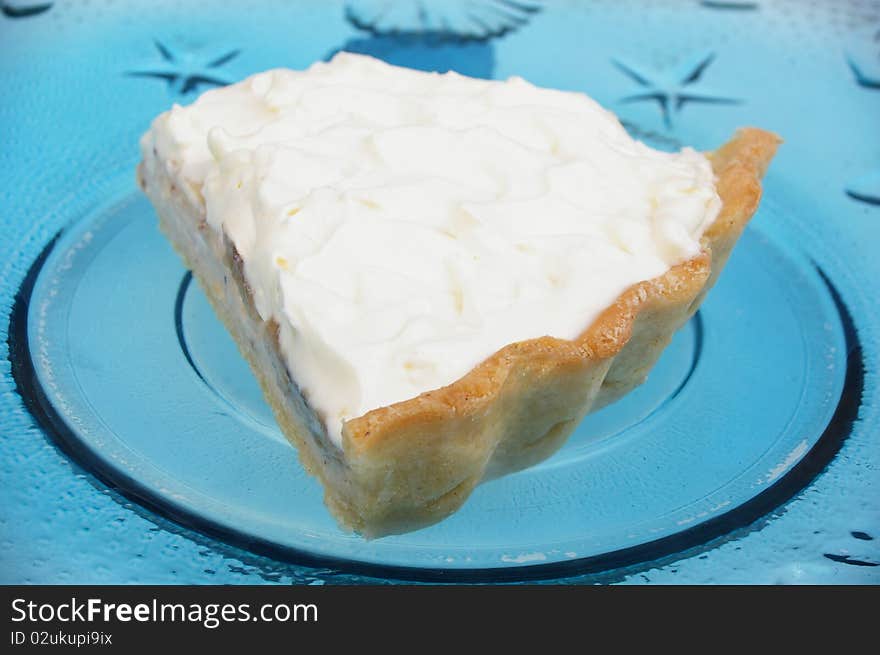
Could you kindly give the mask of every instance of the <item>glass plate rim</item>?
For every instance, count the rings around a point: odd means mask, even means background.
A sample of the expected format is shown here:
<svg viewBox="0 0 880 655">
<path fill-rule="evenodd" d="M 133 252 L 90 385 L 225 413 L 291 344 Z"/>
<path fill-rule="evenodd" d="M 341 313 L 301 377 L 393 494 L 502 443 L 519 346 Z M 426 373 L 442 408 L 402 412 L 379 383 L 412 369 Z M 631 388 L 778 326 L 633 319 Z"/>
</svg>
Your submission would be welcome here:
<svg viewBox="0 0 880 655">
<path fill-rule="evenodd" d="M 336 569 L 344 573 L 415 582 L 509 582 L 563 578 L 634 566 L 702 547 L 717 539 L 746 528 L 782 507 L 810 484 L 833 459 L 851 433 L 864 398 L 866 368 L 861 344 L 851 312 L 826 272 L 814 260 L 810 262 L 828 290 L 842 326 L 846 351 L 846 368 L 842 390 L 832 415 L 819 438 L 797 463 L 765 489 L 743 503 L 672 534 L 618 550 L 564 561 L 472 568 L 400 565 L 357 560 L 317 553 L 259 538 L 205 517 L 158 494 L 120 468 L 103 459 L 81 440 L 53 406 L 42 386 L 31 355 L 28 333 L 30 300 L 41 271 L 58 244 L 90 211 L 76 211 L 74 218 L 51 237 L 31 264 L 16 294 L 9 320 L 7 344 L 15 388 L 25 407 L 48 440 L 85 471 L 127 499 L 183 527 L 259 555 L 295 565 Z M 109 193 L 109 199 L 89 209 L 112 205 L 123 198 Z"/>
</svg>

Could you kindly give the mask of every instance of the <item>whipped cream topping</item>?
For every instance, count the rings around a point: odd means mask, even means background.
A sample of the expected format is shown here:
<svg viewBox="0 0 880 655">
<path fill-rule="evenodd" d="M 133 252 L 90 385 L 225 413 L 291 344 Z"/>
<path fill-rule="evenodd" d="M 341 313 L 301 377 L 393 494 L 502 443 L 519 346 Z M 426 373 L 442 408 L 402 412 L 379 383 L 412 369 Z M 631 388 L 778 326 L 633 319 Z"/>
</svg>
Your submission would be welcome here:
<svg viewBox="0 0 880 655">
<path fill-rule="evenodd" d="M 506 344 L 542 336 L 575 339 L 627 286 L 657 276 L 700 251 L 700 234 L 715 220 L 720 206 L 709 161 L 691 148 L 665 154 L 630 138 L 614 115 L 583 94 L 540 88 L 518 78 L 493 81 L 397 68 L 369 57 L 342 53 L 305 71 L 271 70 L 225 88 L 208 91 L 189 107 L 176 106 L 156 119 L 141 143 L 146 157 L 155 148 L 168 173 L 205 206 L 208 225 L 227 234 L 241 255 L 259 316 L 279 322 L 281 350 L 298 385 L 338 446 L 344 421 L 451 383 Z"/>
</svg>

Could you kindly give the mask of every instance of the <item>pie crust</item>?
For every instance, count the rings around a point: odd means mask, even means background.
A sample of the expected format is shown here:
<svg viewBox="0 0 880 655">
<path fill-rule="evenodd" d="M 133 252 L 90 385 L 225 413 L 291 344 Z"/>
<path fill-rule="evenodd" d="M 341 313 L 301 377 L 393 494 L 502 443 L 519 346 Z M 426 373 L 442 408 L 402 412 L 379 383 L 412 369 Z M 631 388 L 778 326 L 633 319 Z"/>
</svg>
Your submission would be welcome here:
<svg viewBox="0 0 880 655">
<path fill-rule="evenodd" d="M 716 189 L 722 201 L 721 212 L 702 237 L 702 252 L 658 277 L 629 287 L 575 340 L 544 337 L 513 343 L 500 349 L 452 384 L 369 412 L 344 424 L 341 450 L 328 439 L 324 427 L 303 398 L 280 350 L 277 323 L 259 317 L 242 270 L 242 260 L 226 236 L 206 224 L 204 200 L 197 188 L 179 188 L 153 151 L 138 166 L 137 181 L 154 204 L 163 230 L 201 286 L 253 370 L 284 434 L 296 447 L 304 467 L 322 481 L 327 506 L 342 525 L 370 538 L 413 530 L 440 521 L 460 508 L 478 482 L 535 465 L 555 452 L 587 414 L 614 401 L 642 383 L 672 336 L 694 313 L 718 277 L 744 227 L 756 211 L 761 194 L 760 181 L 781 140 L 776 135 L 756 128 L 743 128 L 724 146 L 707 155 L 717 176 Z"/>
</svg>

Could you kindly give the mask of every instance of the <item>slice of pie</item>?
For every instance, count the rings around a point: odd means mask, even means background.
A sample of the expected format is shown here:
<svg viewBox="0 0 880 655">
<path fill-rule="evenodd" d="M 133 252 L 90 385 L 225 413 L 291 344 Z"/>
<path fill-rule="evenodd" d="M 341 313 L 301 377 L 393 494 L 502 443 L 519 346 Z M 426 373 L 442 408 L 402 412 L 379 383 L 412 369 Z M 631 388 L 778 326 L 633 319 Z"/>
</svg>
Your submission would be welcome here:
<svg viewBox="0 0 880 655">
<path fill-rule="evenodd" d="M 587 413 L 618 398 L 642 382 L 675 331 L 697 310 L 759 202 L 761 178 L 780 141 L 774 134 L 750 127 L 707 157 L 687 147 L 678 153 L 658 152 L 631 138 L 613 115 L 583 94 L 540 88 L 516 77 L 502 82 L 419 72 L 344 53 L 304 71 L 273 70 L 207 93 L 188 107 L 177 106 L 159 116 L 143 139 L 138 181 L 157 209 L 161 227 L 194 274 L 255 373 L 285 435 L 297 447 L 303 464 L 323 482 L 327 506 L 343 525 L 370 537 L 411 530 L 440 520 L 459 508 L 479 481 L 533 465 L 556 451 Z"/>
</svg>

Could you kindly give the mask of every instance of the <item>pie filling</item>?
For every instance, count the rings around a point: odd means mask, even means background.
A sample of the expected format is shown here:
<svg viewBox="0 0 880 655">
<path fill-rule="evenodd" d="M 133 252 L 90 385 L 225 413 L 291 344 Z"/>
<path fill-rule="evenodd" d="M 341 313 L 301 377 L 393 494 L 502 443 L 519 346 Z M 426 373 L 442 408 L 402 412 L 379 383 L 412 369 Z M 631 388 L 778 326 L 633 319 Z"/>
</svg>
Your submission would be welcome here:
<svg viewBox="0 0 880 655">
<path fill-rule="evenodd" d="M 206 93 L 188 107 L 175 106 L 157 118 L 141 143 L 145 156 L 153 151 L 179 189 L 204 206 L 207 227 L 224 233 L 240 256 L 244 277 L 260 318 L 277 322 L 280 350 L 299 388 L 337 446 L 344 421 L 452 383 L 504 345 L 541 336 L 575 339 L 630 285 L 658 276 L 699 252 L 701 235 L 721 209 L 709 160 L 690 148 L 667 154 L 631 139 L 614 115 L 583 94 L 540 88 L 516 77 L 500 82 L 395 67 L 369 57 L 342 53 L 304 71 L 272 70 Z"/>
</svg>

